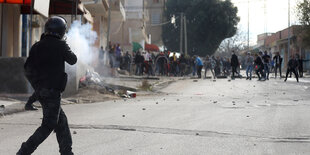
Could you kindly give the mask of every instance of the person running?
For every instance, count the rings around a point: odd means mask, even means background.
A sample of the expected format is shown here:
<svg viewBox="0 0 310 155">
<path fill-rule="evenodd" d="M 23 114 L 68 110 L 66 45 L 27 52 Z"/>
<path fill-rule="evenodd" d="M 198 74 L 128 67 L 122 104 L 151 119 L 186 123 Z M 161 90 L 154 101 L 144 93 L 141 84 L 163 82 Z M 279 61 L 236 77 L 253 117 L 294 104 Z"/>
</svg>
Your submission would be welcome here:
<svg viewBox="0 0 310 155">
<path fill-rule="evenodd" d="M 246 75 L 247 77 L 246 80 L 250 79 L 249 80 L 253 79 L 252 78 L 252 70 L 253 72 L 254 59 L 250 52 L 248 52 L 246 57 L 245 59 L 246 71 Z"/>
<path fill-rule="evenodd" d="M 277 70 L 279 70 L 280 76 L 280 80 L 282 77 L 282 73 L 281 69 L 282 61 L 283 60 L 282 57 L 281 57 L 279 52 L 276 52 L 276 54 L 273 58 L 275 65 L 275 69 L 274 67 L 275 71 L 274 69 L 275 73 L 275 78 L 277 78 Z"/>
<path fill-rule="evenodd" d="M 298 67 L 298 59 L 297 61 L 294 57 L 294 55 L 292 55 L 287 65 L 288 66 L 287 69 L 286 76 L 284 82 L 286 82 L 289 74 L 291 73 L 295 73 L 294 74 L 296 78 L 297 82 L 299 82 L 298 75 L 298 71 L 297 73 Z"/>
</svg>

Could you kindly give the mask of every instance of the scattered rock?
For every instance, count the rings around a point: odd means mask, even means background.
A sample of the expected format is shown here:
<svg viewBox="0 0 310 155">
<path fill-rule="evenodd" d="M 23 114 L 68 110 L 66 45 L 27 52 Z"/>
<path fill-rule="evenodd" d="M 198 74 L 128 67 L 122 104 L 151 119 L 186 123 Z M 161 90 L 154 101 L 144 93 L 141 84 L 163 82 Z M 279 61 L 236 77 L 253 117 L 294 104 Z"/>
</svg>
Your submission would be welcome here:
<svg viewBox="0 0 310 155">
<path fill-rule="evenodd" d="M 75 131 L 73 131 L 73 134 L 77 134 L 77 132 Z"/>
<path fill-rule="evenodd" d="M 158 104 L 158 102 L 155 103 Z"/>
<path fill-rule="evenodd" d="M 193 82 L 198 82 L 198 80 L 193 80 Z"/>
<path fill-rule="evenodd" d="M 245 116 L 248 117 L 250 116 Z"/>
<path fill-rule="evenodd" d="M 293 100 L 294 102 L 298 102 L 300 100 Z"/>
<path fill-rule="evenodd" d="M 179 99 L 176 100 L 179 101 Z"/>
<path fill-rule="evenodd" d="M 162 149 L 164 148 L 159 148 Z"/>
<path fill-rule="evenodd" d="M 198 134 L 200 133 L 196 133 L 196 136 L 200 135 Z"/>
<path fill-rule="evenodd" d="M 114 102 L 116 102 L 115 99 Z"/>
<path fill-rule="evenodd" d="M 286 94 L 284 91 L 283 94 Z"/>
<path fill-rule="evenodd" d="M 231 82 L 231 80 L 228 80 L 228 82 Z"/>
<path fill-rule="evenodd" d="M 216 80 L 213 80 L 213 82 L 216 82 Z"/>
<path fill-rule="evenodd" d="M 247 103 L 250 103 L 250 101 L 247 101 Z"/>
<path fill-rule="evenodd" d="M 235 103 L 235 101 L 232 101 L 232 103 Z"/>
<path fill-rule="evenodd" d="M 253 87 L 256 87 L 254 84 Z"/>
<path fill-rule="evenodd" d="M 232 104 L 235 105 L 235 104 L 236 103 Z"/>
<path fill-rule="evenodd" d="M 215 104 L 218 102 L 216 101 L 212 102 Z"/>
<path fill-rule="evenodd" d="M 256 146 L 256 144 L 253 145 Z"/>
<path fill-rule="evenodd" d="M 122 117 L 125 117 L 125 115 L 122 115 Z"/>
<path fill-rule="evenodd" d="M 146 108 L 142 108 L 142 110 L 146 110 Z"/>
</svg>

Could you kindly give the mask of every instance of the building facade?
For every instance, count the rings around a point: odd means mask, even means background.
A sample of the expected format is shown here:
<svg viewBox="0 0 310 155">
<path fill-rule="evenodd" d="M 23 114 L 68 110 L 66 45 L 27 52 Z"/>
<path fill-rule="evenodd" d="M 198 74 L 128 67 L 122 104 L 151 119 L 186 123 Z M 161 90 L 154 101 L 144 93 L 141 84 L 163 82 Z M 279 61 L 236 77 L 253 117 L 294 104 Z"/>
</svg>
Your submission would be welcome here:
<svg viewBox="0 0 310 155">
<path fill-rule="evenodd" d="M 167 22 L 164 21 L 164 10 L 166 2 L 166 0 L 147 0 L 147 7 L 149 14 L 149 20 L 146 24 L 146 32 L 149 37 L 150 44 L 154 44 L 158 46 L 163 46 L 162 35 L 162 24 Z"/>
</svg>

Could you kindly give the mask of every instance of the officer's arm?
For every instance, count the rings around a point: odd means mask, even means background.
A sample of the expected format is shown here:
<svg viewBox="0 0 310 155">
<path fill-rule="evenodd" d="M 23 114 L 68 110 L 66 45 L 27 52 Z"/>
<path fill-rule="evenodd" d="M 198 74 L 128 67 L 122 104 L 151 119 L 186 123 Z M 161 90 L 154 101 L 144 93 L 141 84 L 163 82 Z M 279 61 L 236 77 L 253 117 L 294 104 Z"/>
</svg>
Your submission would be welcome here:
<svg viewBox="0 0 310 155">
<path fill-rule="evenodd" d="M 65 47 L 64 54 L 64 59 L 68 64 L 73 65 L 77 62 L 77 58 L 75 54 L 71 51 L 70 47 L 64 42 L 64 49 Z"/>
</svg>

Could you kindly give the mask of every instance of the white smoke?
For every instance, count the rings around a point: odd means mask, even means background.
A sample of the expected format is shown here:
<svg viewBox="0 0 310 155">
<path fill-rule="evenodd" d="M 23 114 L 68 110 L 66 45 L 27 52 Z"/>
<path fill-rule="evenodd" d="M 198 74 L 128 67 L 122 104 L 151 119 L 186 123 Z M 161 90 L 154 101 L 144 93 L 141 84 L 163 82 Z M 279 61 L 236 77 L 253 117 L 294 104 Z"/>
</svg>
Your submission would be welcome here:
<svg viewBox="0 0 310 155">
<path fill-rule="evenodd" d="M 98 58 L 98 49 L 94 47 L 94 44 L 97 38 L 97 34 L 96 32 L 92 30 L 92 25 L 88 24 L 90 23 L 85 24 L 81 24 L 81 22 L 79 21 L 74 21 L 71 26 L 67 34 L 66 33 L 67 38 L 67 42 L 73 52 L 77 55 L 79 63 L 82 63 L 88 65 L 93 66 L 93 62 L 95 58 Z"/>
</svg>

